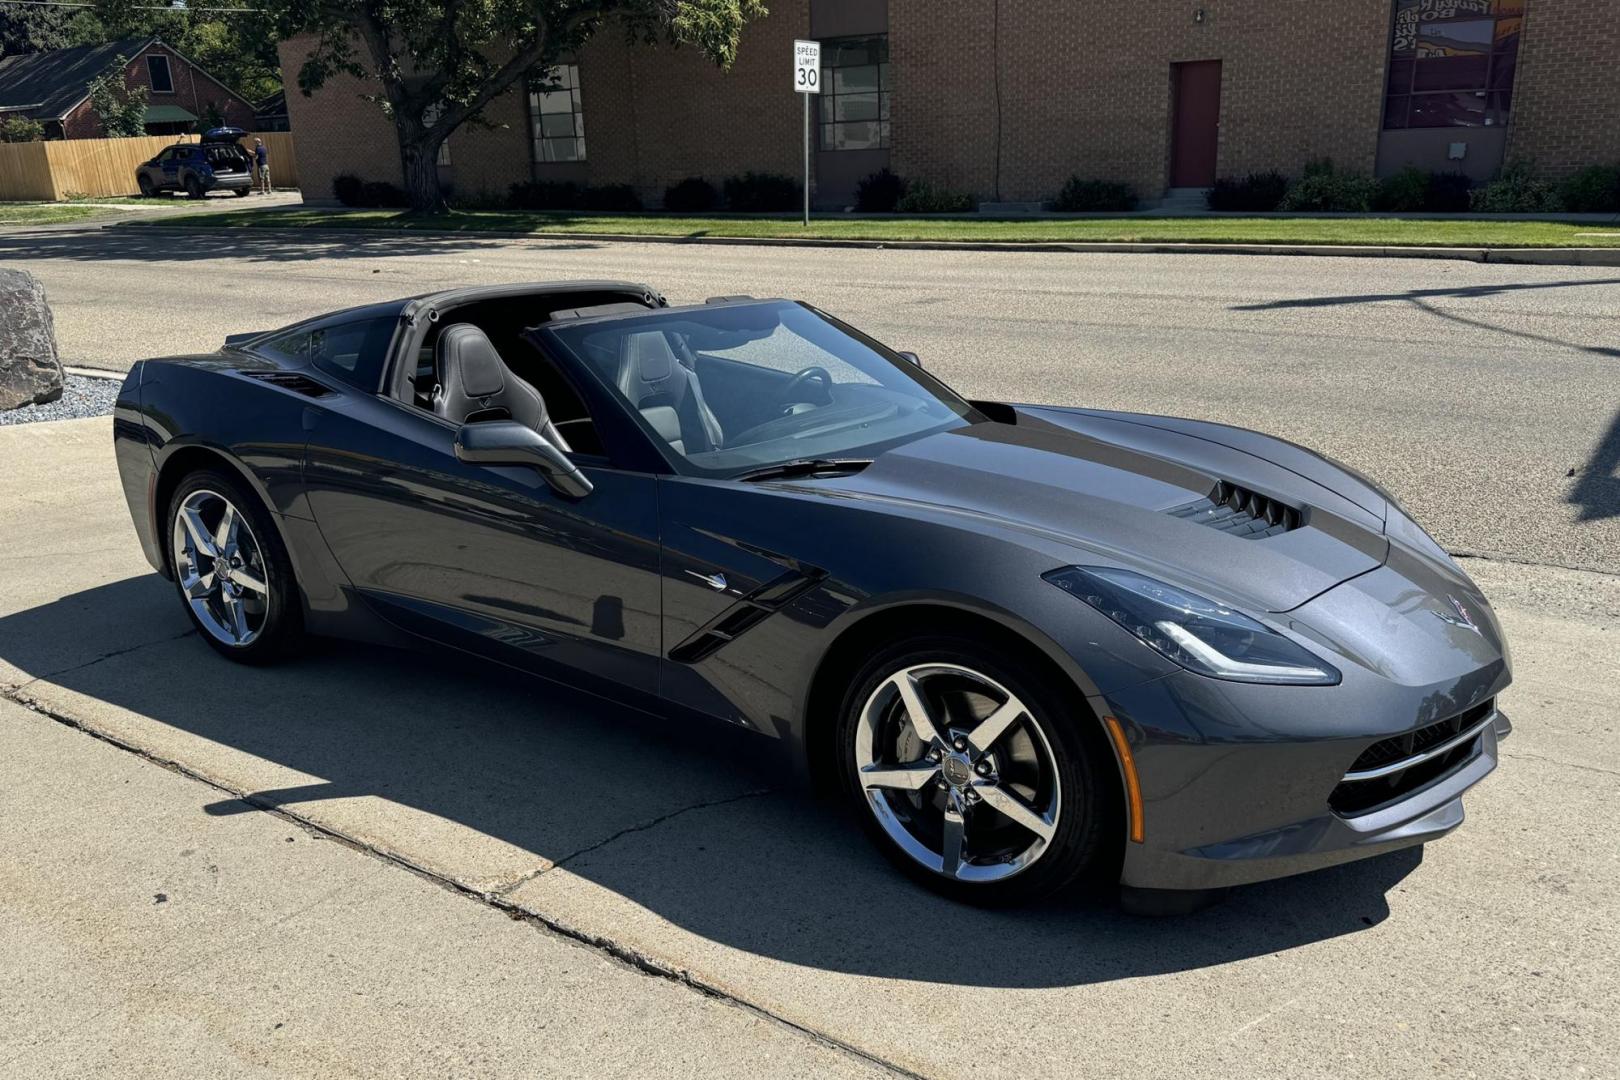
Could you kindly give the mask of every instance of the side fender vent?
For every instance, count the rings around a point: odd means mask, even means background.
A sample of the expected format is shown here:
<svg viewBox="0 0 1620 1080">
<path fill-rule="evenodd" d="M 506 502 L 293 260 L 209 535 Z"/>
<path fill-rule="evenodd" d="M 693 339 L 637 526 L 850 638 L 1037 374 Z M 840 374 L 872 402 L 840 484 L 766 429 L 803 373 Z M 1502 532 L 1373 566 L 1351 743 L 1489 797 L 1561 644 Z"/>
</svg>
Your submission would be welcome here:
<svg viewBox="0 0 1620 1080">
<path fill-rule="evenodd" d="M 1249 539 L 1263 539 L 1299 528 L 1303 517 L 1300 510 L 1273 498 L 1245 489 L 1226 481 L 1219 481 L 1206 498 L 1167 510 L 1170 515 L 1214 528 L 1225 533 Z"/>
<path fill-rule="evenodd" d="M 269 383 L 310 398 L 318 398 L 331 395 L 333 391 L 324 385 L 306 376 L 295 372 L 277 371 L 237 371 L 243 377 Z"/>
</svg>

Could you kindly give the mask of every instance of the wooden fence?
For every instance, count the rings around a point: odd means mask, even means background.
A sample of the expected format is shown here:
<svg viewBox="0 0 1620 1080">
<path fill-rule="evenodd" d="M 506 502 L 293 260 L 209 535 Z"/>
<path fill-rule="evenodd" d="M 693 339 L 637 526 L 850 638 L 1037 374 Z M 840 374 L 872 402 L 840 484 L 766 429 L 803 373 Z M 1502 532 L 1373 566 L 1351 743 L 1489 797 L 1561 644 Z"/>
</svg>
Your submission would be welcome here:
<svg viewBox="0 0 1620 1080">
<path fill-rule="evenodd" d="M 26 143 L 0 143 L 0 201 L 55 201 L 78 195 L 102 197 L 136 194 L 135 168 L 176 142 L 197 142 L 197 135 L 180 136 L 144 136 L 132 138 L 47 141 Z M 258 133 L 270 155 L 272 182 L 279 187 L 297 187 L 298 178 L 292 133 L 285 132 Z M 244 147 L 252 147 L 253 134 L 242 137 Z"/>
</svg>

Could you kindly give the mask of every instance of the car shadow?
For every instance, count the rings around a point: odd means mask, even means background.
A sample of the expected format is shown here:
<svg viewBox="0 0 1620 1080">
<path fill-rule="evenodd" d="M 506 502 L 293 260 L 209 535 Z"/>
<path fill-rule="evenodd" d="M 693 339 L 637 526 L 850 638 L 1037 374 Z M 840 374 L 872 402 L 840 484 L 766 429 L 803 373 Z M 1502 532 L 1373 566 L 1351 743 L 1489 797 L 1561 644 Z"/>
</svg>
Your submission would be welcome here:
<svg viewBox="0 0 1620 1080">
<path fill-rule="evenodd" d="M 214 229 L 189 227 L 184 230 L 132 226 L 54 231 L 0 233 L 0 262 L 26 260 L 207 262 L 225 258 L 262 263 L 434 256 L 492 250 L 511 243 L 506 239 L 465 234 L 349 231 L 341 234 L 319 231 L 232 229 L 227 242 Z M 551 250 L 595 250 L 605 245 L 595 242 L 534 239 Z"/>
<path fill-rule="evenodd" d="M 1422 862 L 1420 848 L 1233 892 L 1221 903 L 1188 916 L 1148 920 L 1123 914 L 1108 902 L 1068 899 L 1017 910 L 984 910 L 945 901 L 902 877 L 864 840 L 853 817 L 797 787 L 770 741 L 720 724 L 672 724 L 461 656 L 326 643 L 271 669 L 231 666 L 189 631 L 168 581 L 149 574 L 91 588 L 0 619 L 0 658 L 45 681 L 315 779 L 303 784 L 210 801 L 207 813 L 226 814 L 354 796 L 383 798 L 521 848 L 710 941 L 807 968 L 955 986 L 1034 987 L 1072 986 L 1211 967 L 1365 930 L 1389 916 L 1386 895 Z M 681 807 L 610 829 L 601 823 L 647 791 L 675 797 Z M 972 956 L 929 946 L 931 941 L 972 942 Z"/>
</svg>

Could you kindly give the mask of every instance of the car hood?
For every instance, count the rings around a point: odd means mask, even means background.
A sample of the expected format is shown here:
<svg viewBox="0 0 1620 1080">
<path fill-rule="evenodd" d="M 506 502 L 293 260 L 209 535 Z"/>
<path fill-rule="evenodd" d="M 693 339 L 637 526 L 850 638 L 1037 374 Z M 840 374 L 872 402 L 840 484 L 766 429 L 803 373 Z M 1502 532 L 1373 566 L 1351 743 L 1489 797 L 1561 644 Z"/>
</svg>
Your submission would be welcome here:
<svg viewBox="0 0 1620 1080">
<path fill-rule="evenodd" d="M 1100 556 L 1256 611 L 1288 612 L 1344 581 L 1381 566 L 1387 555 L 1383 499 L 1362 481 L 1292 444 L 1218 425 L 1203 425 L 1208 431 L 1175 429 L 1194 422 L 1043 407 L 1018 407 L 1016 423 L 980 423 L 928 436 L 881 454 L 867 470 L 845 478 L 813 481 L 800 487 L 842 497 L 904 503 L 968 517 L 978 526 L 1020 532 L 1040 539 L 1077 562 Z M 1222 483 L 1298 510 L 1299 527 L 1260 539 L 1238 536 L 1168 512 L 1204 500 Z"/>
</svg>

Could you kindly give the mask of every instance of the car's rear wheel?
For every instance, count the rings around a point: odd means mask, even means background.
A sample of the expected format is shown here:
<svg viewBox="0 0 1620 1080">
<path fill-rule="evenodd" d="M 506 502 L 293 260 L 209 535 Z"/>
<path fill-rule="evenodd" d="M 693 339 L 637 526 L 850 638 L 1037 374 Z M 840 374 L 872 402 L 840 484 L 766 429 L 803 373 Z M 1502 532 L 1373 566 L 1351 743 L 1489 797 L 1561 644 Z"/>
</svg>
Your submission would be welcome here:
<svg viewBox="0 0 1620 1080">
<path fill-rule="evenodd" d="M 151 180 L 148 176 L 143 174 L 138 177 L 138 186 L 141 197 L 151 198 L 157 194 L 156 189 Z"/>
<path fill-rule="evenodd" d="M 173 494 L 168 511 L 171 562 L 179 595 L 196 629 L 213 648 L 231 659 L 247 663 L 261 663 L 278 658 L 292 649 L 302 636 L 301 611 L 291 563 L 276 528 L 258 500 L 237 479 L 217 470 L 202 470 L 185 477 Z"/>
<path fill-rule="evenodd" d="M 982 644 L 965 638 L 938 636 L 901 641 L 875 654 L 856 674 L 845 697 L 839 722 L 838 748 L 843 785 L 874 842 L 907 873 L 951 897 L 986 904 L 1022 903 L 1068 888 L 1098 868 L 1105 850 L 1109 815 L 1099 763 L 1074 725 L 1082 722 L 1053 681 Z"/>
<path fill-rule="evenodd" d="M 187 194 L 190 198 L 197 199 L 202 199 L 205 195 L 205 191 L 200 182 L 195 176 L 187 177 L 184 186 Z"/>
<path fill-rule="evenodd" d="M 247 187 L 241 187 L 234 190 L 234 194 L 238 197 L 247 197 L 251 192 L 251 188 Z"/>
</svg>

